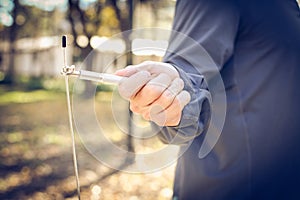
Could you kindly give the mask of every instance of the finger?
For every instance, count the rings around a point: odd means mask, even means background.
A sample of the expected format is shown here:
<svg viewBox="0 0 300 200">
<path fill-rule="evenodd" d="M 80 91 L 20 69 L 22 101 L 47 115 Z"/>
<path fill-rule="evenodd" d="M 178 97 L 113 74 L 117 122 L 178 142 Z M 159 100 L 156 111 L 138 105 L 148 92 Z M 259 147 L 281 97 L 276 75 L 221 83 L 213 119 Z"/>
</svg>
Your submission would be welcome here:
<svg viewBox="0 0 300 200">
<path fill-rule="evenodd" d="M 163 111 L 164 110 L 171 105 L 177 95 L 182 91 L 184 87 L 184 83 L 182 79 L 178 78 L 177 78 L 173 80 L 171 84 L 162 94 L 156 101 L 152 103 L 153 106 L 157 106 L 156 110 L 159 112 Z M 160 110 L 157 109 L 160 108 Z"/>
<path fill-rule="evenodd" d="M 145 120 L 149 121 L 150 119 L 150 115 L 149 110 L 150 112 L 150 106 L 143 107 L 139 107 L 139 106 L 132 103 L 130 103 L 130 109 L 133 113 L 141 115 Z"/>
<path fill-rule="evenodd" d="M 117 70 L 115 73 L 115 75 L 127 77 L 131 76 L 136 73 L 140 71 L 147 71 L 145 70 L 139 70 L 133 65 L 129 65 L 129 66 L 123 69 Z"/>
<path fill-rule="evenodd" d="M 130 109 L 133 113 L 142 115 L 144 113 L 148 112 L 149 108 L 149 106 L 144 106 L 142 107 L 138 105 L 131 101 L 130 102 Z"/>
<path fill-rule="evenodd" d="M 149 121 L 150 121 L 150 115 L 149 108 L 148 110 L 144 112 L 141 114 L 144 120 Z"/>
<path fill-rule="evenodd" d="M 150 73 L 146 71 L 141 71 L 134 74 L 128 78 L 124 79 L 122 79 L 118 86 L 119 92 L 122 97 L 126 99 L 129 99 L 137 93 L 150 79 Z"/>
<path fill-rule="evenodd" d="M 150 104 L 160 97 L 164 91 L 168 88 L 172 81 L 170 77 L 166 74 L 160 74 L 154 78 L 147 83 L 131 100 L 133 102 L 138 105 L 142 106 L 146 106 Z"/>
<path fill-rule="evenodd" d="M 179 74 L 175 68 L 171 64 L 167 63 L 151 61 L 145 61 L 136 66 L 140 70 L 146 70 L 150 72 L 152 74 L 158 74 L 163 73 L 168 74 L 171 78 L 172 80 L 180 76 L 179 75 Z"/>
<path fill-rule="evenodd" d="M 183 108 L 189 103 L 191 98 L 189 93 L 186 91 L 181 91 L 176 97 L 172 103 L 168 108 L 161 112 L 157 112 L 157 110 L 153 109 L 150 110 L 150 120 L 156 123 L 157 125 L 162 126 L 174 126 L 178 125 L 180 121 Z"/>
<path fill-rule="evenodd" d="M 176 99 L 179 103 L 180 108 L 182 109 L 190 102 L 191 98 L 191 97 L 190 93 L 185 90 L 181 91 L 176 97 Z"/>
<path fill-rule="evenodd" d="M 120 76 L 124 76 L 128 77 L 140 71 L 148 71 L 150 74 L 155 75 L 162 73 L 168 74 L 172 79 L 179 77 L 179 75 L 177 71 L 171 64 L 167 63 L 151 61 L 146 61 L 136 65 L 131 65 L 123 69 L 116 71 L 115 74 Z"/>
<path fill-rule="evenodd" d="M 160 97 L 149 106 L 145 107 L 138 107 L 137 105 L 131 104 L 132 108 L 132 110 L 135 110 L 136 112 L 141 114 L 145 120 L 149 120 L 150 118 L 150 111 L 152 114 L 157 114 L 162 112 L 166 109 L 171 105 L 175 98 L 182 90 L 184 86 L 184 82 L 180 78 L 176 78 L 171 84 L 163 93 Z M 160 120 L 165 116 L 157 116 L 161 119 L 158 121 L 163 121 L 165 120 Z M 180 95 L 179 98 L 181 98 Z M 152 106 L 151 107 L 151 108 L 148 107 Z"/>
</svg>

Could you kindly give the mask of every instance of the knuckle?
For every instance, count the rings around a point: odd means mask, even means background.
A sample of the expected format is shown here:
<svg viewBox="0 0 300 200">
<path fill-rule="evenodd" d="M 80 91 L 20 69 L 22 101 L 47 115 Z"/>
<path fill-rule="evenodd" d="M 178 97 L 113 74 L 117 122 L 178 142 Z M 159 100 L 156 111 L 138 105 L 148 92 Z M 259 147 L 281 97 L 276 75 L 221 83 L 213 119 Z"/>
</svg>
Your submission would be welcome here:
<svg viewBox="0 0 300 200">
<path fill-rule="evenodd" d="M 152 104 L 149 110 L 151 115 L 155 115 L 159 114 L 159 113 L 164 111 L 164 107 L 163 107 L 159 104 Z"/>
<path fill-rule="evenodd" d="M 166 107 L 168 107 L 172 102 L 175 96 L 175 94 L 173 94 L 173 93 L 169 91 L 165 91 L 157 101 L 157 104 L 160 105 L 165 108 Z"/>
<path fill-rule="evenodd" d="M 133 103 L 130 103 L 130 110 L 135 113 L 140 113 L 141 111 L 140 107 Z"/>
<path fill-rule="evenodd" d="M 175 98 L 173 102 L 172 101 L 172 106 L 177 109 L 181 108 L 181 104 L 179 98 Z"/>
<path fill-rule="evenodd" d="M 158 118 L 154 118 L 156 119 L 153 119 L 153 123 L 154 122 L 159 126 L 165 126 L 166 122 L 166 121 Z"/>
<path fill-rule="evenodd" d="M 121 96 L 122 97 L 126 99 L 129 99 L 131 97 L 131 93 L 127 90 L 124 84 L 120 84 L 118 88 L 119 93 Z"/>
<path fill-rule="evenodd" d="M 151 121 L 155 122 L 157 125 L 162 126 L 165 124 L 166 118 L 164 111 L 163 113 L 151 113 L 150 116 Z"/>
<path fill-rule="evenodd" d="M 163 91 L 163 90 L 162 86 L 161 86 L 157 84 L 147 84 L 143 89 L 143 94 L 144 92 L 145 96 L 151 97 L 155 97 L 161 95 L 161 94 Z"/>
<path fill-rule="evenodd" d="M 174 118 L 170 119 L 170 121 L 168 123 L 169 126 L 177 126 L 180 122 L 180 118 Z"/>
<path fill-rule="evenodd" d="M 141 68 L 145 70 L 150 70 L 153 64 L 153 61 L 142 61 L 144 62 L 140 63 Z"/>
<path fill-rule="evenodd" d="M 163 99 L 167 100 L 172 99 L 173 99 L 174 95 L 175 97 L 174 93 L 169 90 L 166 90 L 162 95 Z"/>
<path fill-rule="evenodd" d="M 161 73 L 160 75 L 162 79 L 163 79 L 168 82 L 171 82 L 171 78 L 170 75 L 169 75 L 165 73 Z"/>
<path fill-rule="evenodd" d="M 180 78 L 176 78 L 177 85 L 178 89 L 179 87 L 181 91 L 184 87 L 184 81 Z"/>
<path fill-rule="evenodd" d="M 168 126 L 177 126 L 180 122 L 182 114 L 181 111 L 177 110 L 178 111 L 171 112 L 173 113 L 169 115 L 168 118 L 167 122 Z"/>
<path fill-rule="evenodd" d="M 181 95 L 183 95 L 185 99 L 185 103 L 186 105 L 189 101 L 190 103 L 191 97 L 191 96 L 189 92 L 185 90 L 182 91 L 183 94 Z"/>
<path fill-rule="evenodd" d="M 142 116 L 144 120 L 149 121 L 150 119 L 149 113 L 147 112 L 145 112 L 140 115 Z"/>
<path fill-rule="evenodd" d="M 183 109 L 183 107 L 189 103 L 191 99 L 191 97 L 190 93 L 184 90 L 180 92 L 176 97 L 174 101 L 174 102 L 179 104 L 176 106 L 180 106 L 181 109 Z"/>
<path fill-rule="evenodd" d="M 148 61 L 144 61 L 141 63 L 147 65 L 152 64 L 152 61 L 146 60 Z"/>
<path fill-rule="evenodd" d="M 165 126 L 166 124 L 166 123 L 161 121 L 157 121 L 156 124 L 160 126 Z"/>
</svg>

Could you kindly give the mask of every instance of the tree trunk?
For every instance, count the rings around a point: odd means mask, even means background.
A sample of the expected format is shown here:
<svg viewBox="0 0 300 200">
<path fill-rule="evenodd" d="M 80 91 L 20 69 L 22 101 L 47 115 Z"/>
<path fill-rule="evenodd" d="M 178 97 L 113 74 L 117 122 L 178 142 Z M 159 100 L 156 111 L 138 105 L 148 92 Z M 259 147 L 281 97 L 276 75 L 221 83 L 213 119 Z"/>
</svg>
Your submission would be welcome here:
<svg viewBox="0 0 300 200">
<path fill-rule="evenodd" d="M 14 7 L 13 11 L 12 11 L 13 23 L 9 29 L 9 41 L 10 45 L 9 50 L 9 67 L 7 73 L 3 82 L 4 82 L 11 85 L 15 84 L 16 80 L 15 73 L 15 58 L 16 52 L 15 45 L 17 37 L 18 31 L 19 26 L 18 25 L 16 22 L 17 15 L 20 8 L 19 0 L 15 0 L 14 3 L 15 4 Z"/>
</svg>

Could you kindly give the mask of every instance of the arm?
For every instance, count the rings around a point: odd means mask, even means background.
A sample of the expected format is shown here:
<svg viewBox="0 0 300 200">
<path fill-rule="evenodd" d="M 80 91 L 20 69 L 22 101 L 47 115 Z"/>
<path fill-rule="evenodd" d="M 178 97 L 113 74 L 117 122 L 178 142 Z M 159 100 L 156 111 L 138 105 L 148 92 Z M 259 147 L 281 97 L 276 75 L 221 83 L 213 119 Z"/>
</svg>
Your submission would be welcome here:
<svg viewBox="0 0 300 200">
<path fill-rule="evenodd" d="M 230 1 L 216 0 L 198 0 L 182 1 L 178 0 L 174 25 L 174 31 L 171 36 L 168 52 L 164 60 L 165 63 L 147 62 L 132 66 L 116 72 L 117 75 L 128 77 L 121 82 L 119 86 L 119 91 L 122 96 L 130 101 L 130 106 L 132 111 L 141 115 L 147 120 L 153 121 L 156 125 L 161 127 L 161 137 L 164 142 L 175 144 L 183 144 L 192 140 L 197 136 L 205 132 L 209 124 L 212 113 L 212 103 L 213 96 L 210 90 L 210 82 L 218 75 L 220 76 L 219 72 L 232 54 L 238 23 L 238 16 L 232 4 L 226 4 Z M 174 81 L 179 85 L 179 90 L 173 91 Z M 166 91 L 170 91 L 171 95 L 163 95 Z M 179 82 L 183 82 L 184 88 Z"/>
<path fill-rule="evenodd" d="M 191 95 L 191 102 L 182 110 L 182 118 L 179 125 L 175 127 L 163 127 L 161 132 L 162 140 L 169 143 L 182 144 L 192 140 L 201 133 L 203 138 L 209 125 L 213 109 L 212 103 L 215 95 L 212 94 L 220 87 L 213 83 L 217 79 L 222 79 L 219 73 L 233 54 L 234 46 L 234 42 L 237 35 L 239 20 L 239 14 L 233 1 L 223 0 L 188 0 L 190 1 L 178 0 L 177 4 L 173 28 L 175 32 L 171 35 L 169 53 L 165 56 L 164 61 L 170 63 L 175 66 L 185 84 L 184 90 L 188 91 Z"/>
</svg>

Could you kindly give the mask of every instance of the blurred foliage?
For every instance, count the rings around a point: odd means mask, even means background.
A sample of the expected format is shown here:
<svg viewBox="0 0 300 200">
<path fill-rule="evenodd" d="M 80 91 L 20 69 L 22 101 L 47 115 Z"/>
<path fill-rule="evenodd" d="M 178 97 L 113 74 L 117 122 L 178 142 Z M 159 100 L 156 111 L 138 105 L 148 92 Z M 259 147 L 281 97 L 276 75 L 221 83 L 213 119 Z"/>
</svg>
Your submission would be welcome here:
<svg viewBox="0 0 300 200">
<path fill-rule="evenodd" d="M 117 0 L 97 0 L 93 1 L 75 0 L 66 0 L 64 5 L 57 6 L 47 7 L 47 2 L 40 1 L 18 0 L 2 0 L 0 3 L 0 42 L 6 41 L 8 42 L 6 46 L 0 49 L 0 59 L 2 53 L 9 53 L 9 58 L 8 69 L 5 78 L 3 82 L 11 84 L 16 82 L 15 73 L 15 62 L 14 56 L 19 53 L 15 43 L 19 38 L 36 38 L 41 36 L 72 35 L 73 40 L 71 40 L 77 49 L 74 50 L 74 56 L 78 61 L 82 58 L 86 58 L 92 49 L 92 48 L 88 42 L 86 47 L 81 45 L 78 38 L 84 36 L 89 41 L 93 35 L 106 36 L 110 36 L 118 32 L 125 30 L 130 29 L 131 21 L 128 9 L 128 5 L 127 1 Z M 39 84 L 37 80 L 35 84 Z M 128 0 L 130 3 L 132 0 Z"/>
<path fill-rule="evenodd" d="M 162 5 L 166 4 L 167 0 L 158 1 L 158 0 L 100 0 L 59 0 L 48 1 L 25 0 L 0 0 L 0 42 L 4 42 L 0 47 L 0 79 L 1 83 L 12 84 L 18 83 L 18 77 L 16 77 L 16 73 L 18 62 L 15 55 L 20 55 L 36 53 L 43 50 L 39 49 L 31 49 L 25 48 L 21 49 L 16 43 L 19 39 L 26 38 L 38 38 L 44 36 L 49 36 L 68 35 L 69 41 L 68 45 L 75 47 L 72 52 L 73 62 L 80 62 L 87 57 L 92 50 L 89 40 L 94 36 L 111 36 L 117 33 L 132 29 L 133 23 L 133 14 L 136 4 L 140 3 L 148 6 L 152 8 L 150 12 L 154 12 L 157 16 L 157 8 Z M 30 85 L 32 89 L 42 89 L 42 82 L 38 79 L 32 79 Z M 128 35 L 124 35 L 124 37 L 127 48 L 130 48 Z M 127 55 L 127 63 L 132 64 L 131 55 Z M 87 62 L 87 70 L 93 70 L 91 64 Z"/>
<path fill-rule="evenodd" d="M 104 36 L 110 36 L 114 34 L 131 28 L 132 23 L 130 13 L 129 4 L 133 0 L 97 0 L 93 1 L 77 0 L 58 0 L 65 3 L 59 6 L 44 7 L 47 3 L 52 4 L 57 0 L 40 1 L 36 0 L 0 0 L 0 42 L 5 41 L 5 45 L 0 44 L 0 61 L 9 67 L 8 75 L 0 71 L 0 80 L 10 76 L 15 85 L 0 85 L 0 199 L 76 199 L 76 186 L 72 164 L 71 139 L 68 124 L 64 82 L 63 78 L 34 77 L 22 76 L 14 77 L 15 65 L 22 64 L 22 61 L 16 62 L 16 55 L 31 54 L 41 50 L 36 48 L 30 52 L 20 51 L 15 44 L 20 38 L 38 38 L 42 36 L 55 36 L 64 34 L 69 35 L 71 46 L 75 45 L 74 54 L 79 58 L 84 58 L 91 50 L 91 46 L 82 47 L 77 42 L 78 36 L 84 36 L 90 39 L 93 35 Z M 170 199 L 172 194 L 172 187 L 174 167 L 151 174 L 134 174 L 120 173 L 103 165 L 88 153 L 77 138 L 79 170 L 82 193 L 82 199 L 133 199 L 142 199 L 146 200 L 157 199 Z M 120 137 L 114 131 L 112 118 L 109 117 L 111 105 L 107 99 L 113 87 L 99 84 L 95 98 L 101 117 L 112 138 L 124 146 L 128 144 L 125 137 Z M 6 24 L 1 19 L 3 11 L 8 20 Z M 136 145 L 136 149 L 148 150 L 143 148 L 144 143 Z M 9 55 L 9 59 L 1 61 L 2 55 Z M 70 78 L 70 88 L 75 83 Z M 147 1 L 151 5 L 159 1 Z M 146 143 L 153 146 L 152 139 Z M 127 118 L 123 117 L 124 123 L 126 123 Z M 127 110 L 127 105 L 121 109 Z"/>
<path fill-rule="evenodd" d="M 11 17 L 12 23 L 10 26 L 5 26 L 0 23 L 0 33 L 2 37 L 6 37 L 10 34 L 12 29 L 18 29 L 15 33 L 15 38 L 32 37 L 36 37 L 46 35 L 53 35 L 57 34 L 57 29 L 53 28 L 56 22 L 57 24 L 57 18 L 62 18 L 62 13 L 60 13 L 56 10 L 50 11 L 46 11 L 36 7 L 37 6 L 33 6 L 25 4 L 21 4 L 19 0 L 7 0 L 2 2 L 0 6 L 4 10 L 3 2 L 12 2 L 9 4 L 13 4 L 13 8 L 10 12 L 6 10 L 6 16 Z M 6 38 L 1 38 L 4 39 Z"/>
<path fill-rule="evenodd" d="M 9 89 L 10 91 L 17 90 L 25 91 L 42 90 L 46 90 L 58 92 L 63 91 L 65 91 L 65 87 L 64 84 L 63 79 L 52 78 L 38 77 L 20 76 L 19 75 L 15 81 L 15 82 L 14 86 L 10 86 Z M 0 84 L 0 86 L 2 85 L 2 88 L 9 88 L 4 86 L 5 84 Z M 1 91 L 0 89 L 0 93 L 1 95 Z"/>
<path fill-rule="evenodd" d="M 0 86 L 0 174 L 0 199 L 11 200 L 20 200 L 31 199 L 35 200 L 46 199 L 55 199 L 59 200 L 68 199 L 76 199 L 76 186 L 72 164 L 71 141 L 68 125 L 65 97 L 63 93 L 42 90 L 28 91 L 13 90 L 5 86 Z M 155 199 L 162 200 L 170 199 L 172 194 L 172 186 L 174 170 L 174 166 L 149 174 L 137 174 L 119 173 L 103 165 L 88 153 L 80 142 L 77 136 L 77 153 L 78 157 L 82 199 L 112 199 L 119 200 L 128 199 L 151 200 Z M 113 121 L 109 117 L 110 102 L 108 102 L 106 97 L 108 93 L 97 95 L 97 103 L 101 105 L 101 114 L 106 126 L 113 126 Z M 113 135 L 115 134 L 112 130 L 109 134 Z"/>
<path fill-rule="evenodd" d="M 40 101 L 47 100 L 56 99 L 59 94 L 57 93 L 47 91 L 43 90 L 37 90 L 33 91 L 8 91 L 4 93 L 1 93 L 0 91 L 1 96 L 0 97 L 0 105 L 8 105 L 12 103 L 32 103 Z"/>
<path fill-rule="evenodd" d="M 46 35 L 55 35 L 68 32 L 72 34 L 76 37 L 75 33 L 78 35 L 83 34 L 89 37 L 93 35 L 110 36 L 118 32 L 126 30 L 130 28 L 129 7 L 131 0 L 96 0 L 92 1 L 76 0 L 66 0 L 66 4 L 62 5 L 53 6 L 54 4 L 48 8 L 41 5 L 48 5 L 42 1 L 34 1 L 34 4 L 27 0 L 0 0 L 0 33 L 2 37 L 7 36 L 12 29 L 19 29 L 15 36 L 16 38 L 29 37 L 36 37 Z M 143 3 L 151 2 L 151 5 L 156 5 L 160 1 L 140 0 Z M 68 20 L 74 30 L 70 31 L 70 26 L 66 24 Z"/>
<path fill-rule="evenodd" d="M 20 78 L 20 82 L 19 82 L 20 84 L 25 86 L 27 90 L 33 90 L 44 89 L 43 84 L 43 78 L 41 77 L 23 77 L 25 78 Z"/>
</svg>

